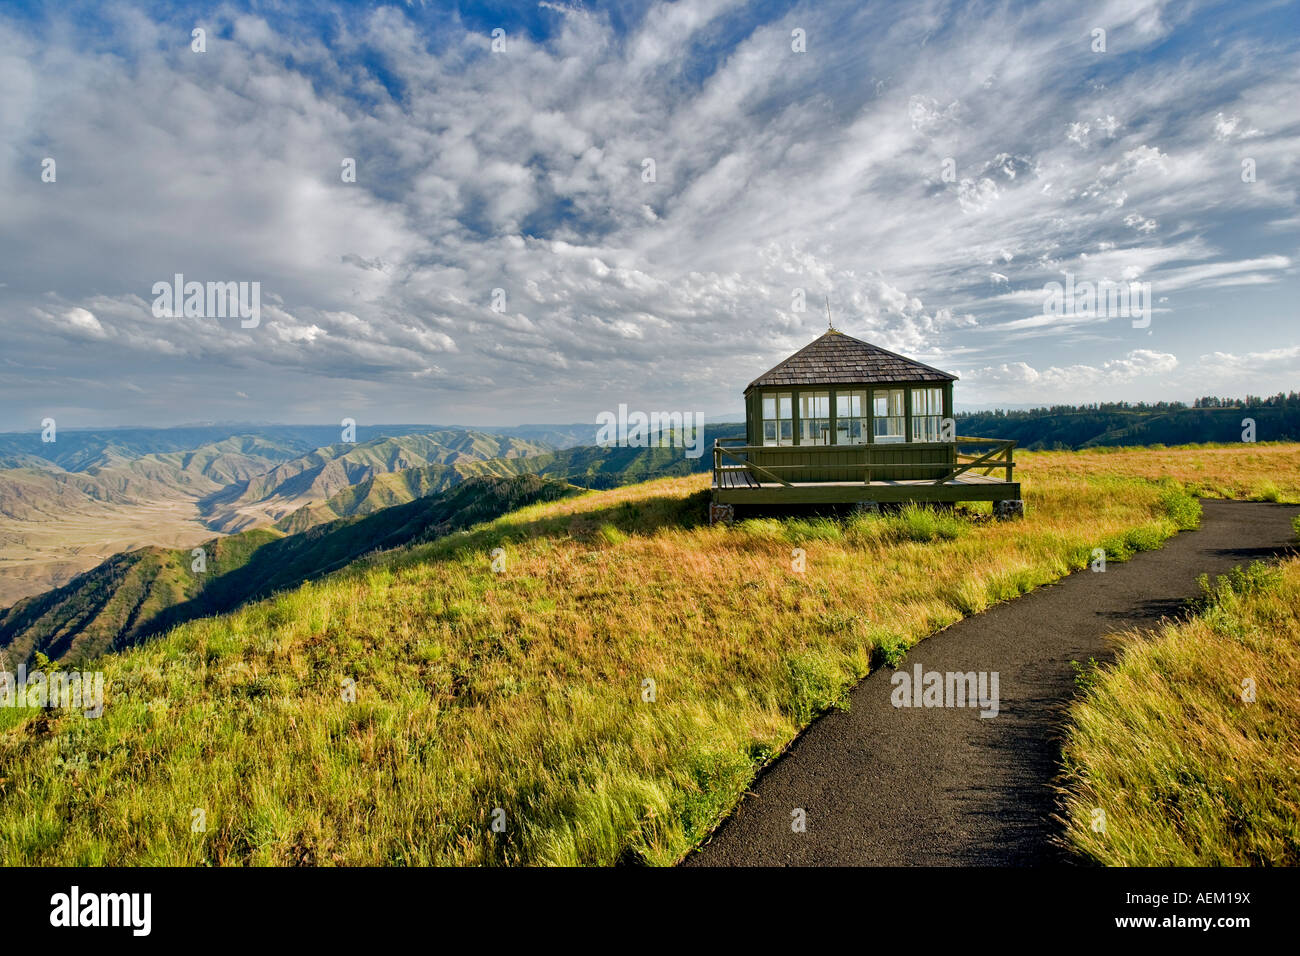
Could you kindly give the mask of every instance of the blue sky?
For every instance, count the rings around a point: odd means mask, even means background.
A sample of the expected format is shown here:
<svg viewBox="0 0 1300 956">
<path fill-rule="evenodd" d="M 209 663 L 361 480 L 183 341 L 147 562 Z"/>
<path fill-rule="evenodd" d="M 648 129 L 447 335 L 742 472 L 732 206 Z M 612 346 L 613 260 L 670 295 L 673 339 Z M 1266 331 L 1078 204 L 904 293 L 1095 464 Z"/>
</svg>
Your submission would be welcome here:
<svg viewBox="0 0 1300 956">
<path fill-rule="evenodd" d="M 64 3 L 6 5 L 0 18 L 0 430 L 34 428 L 49 415 L 64 428 L 199 421 L 583 421 L 616 406 L 734 413 L 747 382 L 824 330 L 824 298 L 841 330 L 960 374 L 956 399 L 965 406 L 1256 394 L 1300 387 L 1297 177 L 1300 147 L 1300 9 L 1295 3 L 901 4 L 710 2 L 668 4 Z M 152 285 L 179 272 L 191 280 L 260 282 L 261 323 L 152 314 Z M 1069 274 L 1078 282 L 1147 282 L 1154 306 L 1149 327 L 1116 315 L 1045 315 L 1044 288 Z M 356 160 L 357 182 L 341 180 L 343 159 Z M 193 28 L 206 30 L 206 52 L 191 50 Z M 55 160 L 55 182 L 41 181 L 44 160 Z"/>
</svg>

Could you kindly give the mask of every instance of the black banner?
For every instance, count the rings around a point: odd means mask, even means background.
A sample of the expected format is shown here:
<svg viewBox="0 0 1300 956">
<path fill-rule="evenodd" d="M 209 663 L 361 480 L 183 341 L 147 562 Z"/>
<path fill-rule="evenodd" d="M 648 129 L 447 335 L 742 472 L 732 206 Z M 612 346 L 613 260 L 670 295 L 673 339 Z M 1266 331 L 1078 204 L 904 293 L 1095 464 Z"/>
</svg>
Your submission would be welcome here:
<svg viewBox="0 0 1300 956">
<path fill-rule="evenodd" d="M 1294 871 L 1237 870 L 977 869 L 774 869 L 660 870 L 623 868 L 614 870 L 138 869 L 0 869 L 11 941 L 66 937 L 80 943 L 110 939 L 127 946 L 204 941 L 340 945 L 432 933 L 434 939 L 487 930 L 496 942 L 513 937 L 553 940 L 568 932 L 633 945 L 713 938 L 752 941 L 758 928 L 781 923 L 811 940 L 869 924 L 890 932 L 899 944 L 924 946 L 943 939 L 983 946 L 996 941 L 1098 938 L 1189 941 L 1197 937 L 1225 946 L 1288 928 L 1299 882 Z"/>
</svg>

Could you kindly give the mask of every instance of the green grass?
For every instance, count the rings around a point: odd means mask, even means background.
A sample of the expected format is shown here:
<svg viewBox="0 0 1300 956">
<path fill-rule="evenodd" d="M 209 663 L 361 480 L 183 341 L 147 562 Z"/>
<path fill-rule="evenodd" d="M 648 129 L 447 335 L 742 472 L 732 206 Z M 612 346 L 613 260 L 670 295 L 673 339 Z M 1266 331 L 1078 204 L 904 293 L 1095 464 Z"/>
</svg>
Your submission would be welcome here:
<svg viewBox="0 0 1300 956">
<path fill-rule="evenodd" d="M 1073 707 L 1065 749 L 1066 773 L 1062 806 L 1068 842 L 1077 853 L 1099 864 L 1126 866 L 1235 866 L 1300 864 L 1300 699 L 1300 558 L 1277 567 L 1256 563 L 1213 582 L 1202 579 L 1204 597 L 1194 618 L 1165 626 L 1152 634 L 1127 634 L 1122 655 L 1114 667 L 1088 668 L 1084 697 Z M 1245 699 L 1249 682 L 1253 682 L 1254 700 Z"/>
<path fill-rule="evenodd" d="M 926 543 L 955 540 L 967 534 L 980 521 L 989 517 L 987 513 L 970 510 L 955 511 L 910 504 L 892 512 L 855 514 L 844 523 L 843 533 L 848 539 L 863 545 L 901 544 L 907 542 Z"/>
<path fill-rule="evenodd" d="M 207 556 L 205 573 L 194 573 L 190 549 L 147 548 L 118 555 L 55 592 L 27 599 L 0 614 L 0 643 L 12 668 L 38 650 L 55 656 L 56 661 L 83 660 L 134 645 L 181 622 L 228 610 L 277 590 L 288 589 L 337 568 L 378 547 L 409 543 L 463 528 L 535 500 L 552 500 L 577 489 L 528 475 L 506 479 L 473 477 L 436 495 L 383 510 L 375 514 L 339 519 L 288 536 L 269 528 L 253 529 L 203 543 Z"/>
<path fill-rule="evenodd" d="M 916 510 L 847 519 L 766 519 L 710 528 L 704 521 L 707 476 L 674 478 L 523 508 L 495 521 L 425 544 L 370 556 L 337 573 L 226 615 L 192 621 L 139 648 L 103 659 L 108 704 L 101 719 L 0 709 L 0 857 L 10 863 L 329 864 L 669 864 L 702 840 L 742 796 L 757 771 L 873 667 L 899 663 L 913 644 L 964 616 L 1085 567 L 1097 546 L 1123 554 L 1157 544 L 1195 521 L 1195 502 L 1179 485 L 1142 475 L 1080 475 L 1025 455 L 1025 520 L 994 522 L 984 509 L 951 513 Z M 505 549 L 505 572 L 492 571 L 490 552 Z M 190 831 L 195 808 L 206 811 L 206 830 Z M 490 828 L 497 808 L 505 812 L 505 832 Z M 356 682 L 356 702 L 342 698 L 348 680 Z"/>
</svg>

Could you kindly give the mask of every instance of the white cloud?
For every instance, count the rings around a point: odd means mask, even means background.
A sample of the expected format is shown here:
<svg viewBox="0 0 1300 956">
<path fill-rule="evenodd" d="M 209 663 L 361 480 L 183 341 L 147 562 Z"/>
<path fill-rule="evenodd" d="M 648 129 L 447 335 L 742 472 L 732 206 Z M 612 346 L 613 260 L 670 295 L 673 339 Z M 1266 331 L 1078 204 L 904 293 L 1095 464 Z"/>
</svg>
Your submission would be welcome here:
<svg viewBox="0 0 1300 956">
<path fill-rule="evenodd" d="M 1033 399 L 1055 399 L 1076 402 L 1080 393 L 1093 389 L 1127 384 L 1138 378 L 1166 376 L 1178 367 L 1178 360 L 1173 354 L 1138 348 L 1121 357 L 1096 365 L 1078 364 L 1037 369 L 1024 362 L 1014 362 L 974 369 L 962 374 L 962 384 L 974 387 L 978 394 L 1005 398 L 1015 394 L 1010 389 L 1025 386 L 1033 386 Z"/>
<path fill-rule="evenodd" d="M 1137 62 L 1097 83 L 1083 81 L 1101 62 L 1085 42 L 1094 21 L 1109 23 L 1108 58 L 1152 50 L 1191 14 L 1168 15 L 1160 3 L 1115 3 L 1076 12 L 984 4 L 945 31 L 942 11 L 913 5 L 815 4 L 747 25 L 744 5 L 728 2 L 653 4 L 627 36 L 601 10 L 548 2 L 543 13 L 554 32 L 544 43 L 512 28 L 507 54 L 491 55 L 483 31 L 387 6 L 340 18 L 334 44 L 280 22 L 272 9 L 236 15 L 217 7 L 202 58 L 165 41 L 175 23 L 155 24 L 128 3 L 117 7 L 121 36 L 38 41 L 29 28 L 0 18 L 0 189 L 8 200 L 0 234 L 10 253 L 0 314 L 14 361 L 36 365 L 50 330 L 63 342 L 56 363 L 69 381 L 120 368 L 158 390 L 173 376 L 222 379 L 222 393 L 267 396 L 266 381 L 295 395 L 261 417 L 355 393 L 386 417 L 435 408 L 448 416 L 536 417 L 565 381 L 568 413 L 636 391 L 648 403 L 687 393 L 732 410 L 746 381 L 822 330 L 827 296 L 837 327 L 936 364 L 956 361 L 1000 375 L 1102 390 L 1169 373 L 1105 324 L 1041 320 L 1042 285 L 1067 269 L 1088 280 L 1143 279 L 1164 296 L 1195 288 L 1198 302 L 1293 283 L 1300 136 L 1284 104 L 1300 98 L 1300 57 L 1289 47 L 1257 60 L 1247 39 L 1201 48 L 1196 60 Z M 149 288 L 180 270 L 192 279 L 261 281 L 262 326 L 152 317 Z M 1159 355 L 1182 354 L 1179 335 L 1205 342 L 1184 311 L 1162 327 Z M 61 387 L 48 377 L 7 379 L 6 399 Z M 1248 136 L 1260 181 L 1241 184 L 1234 144 Z M 32 189 L 31 172 L 48 152 L 59 159 L 59 182 Z M 809 54 L 789 50 L 792 27 L 808 29 Z M 357 182 L 341 181 L 343 159 L 356 159 Z M 656 160 L 656 182 L 641 181 L 644 158 Z M 793 312 L 794 289 L 805 289 L 807 312 Z M 504 313 L 491 308 L 495 288 L 508 296 Z M 464 393 L 493 387 L 478 407 Z"/>
<path fill-rule="evenodd" d="M 38 308 L 32 310 L 33 316 L 47 328 L 72 338 L 95 340 L 103 340 L 108 338 L 108 333 L 93 313 L 80 307 L 50 309 Z"/>
<path fill-rule="evenodd" d="M 1268 368 L 1300 371 L 1300 345 L 1239 354 L 1224 352 L 1214 352 L 1200 357 L 1200 368 L 1222 372 L 1228 370 L 1254 372 Z"/>
<path fill-rule="evenodd" d="M 1238 139 L 1246 139 L 1259 136 L 1261 131 L 1248 127 L 1243 129 L 1239 129 L 1243 122 L 1238 115 L 1226 116 L 1221 111 L 1215 115 L 1214 126 L 1214 134 L 1216 139 L 1222 142 Z"/>
</svg>

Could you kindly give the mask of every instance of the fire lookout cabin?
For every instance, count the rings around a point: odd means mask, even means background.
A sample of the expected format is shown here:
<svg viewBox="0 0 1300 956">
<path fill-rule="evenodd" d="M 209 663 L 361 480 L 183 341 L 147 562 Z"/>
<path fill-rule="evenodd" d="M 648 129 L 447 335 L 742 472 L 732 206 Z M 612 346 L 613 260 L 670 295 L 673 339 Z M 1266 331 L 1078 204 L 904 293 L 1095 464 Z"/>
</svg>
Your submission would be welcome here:
<svg viewBox="0 0 1300 956">
<path fill-rule="evenodd" d="M 711 520 L 731 520 L 736 505 L 762 506 L 851 504 L 875 510 L 884 502 L 928 502 L 993 501 L 995 513 L 1004 517 L 1024 513 L 1019 483 L 1013 480 L 1013 441 L 955 436 L 953 413 L 953 386 L 956 376 L 831 329 L 750 383 L 745 391 L 746 437 L 714 441 Z"/>
</svg>

